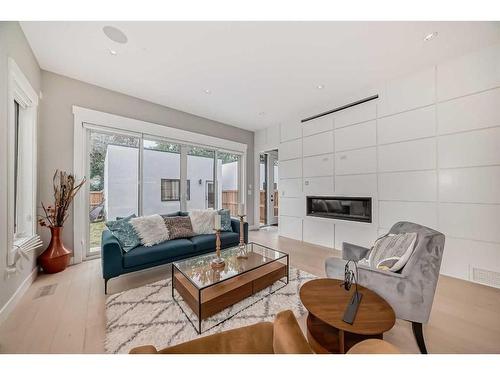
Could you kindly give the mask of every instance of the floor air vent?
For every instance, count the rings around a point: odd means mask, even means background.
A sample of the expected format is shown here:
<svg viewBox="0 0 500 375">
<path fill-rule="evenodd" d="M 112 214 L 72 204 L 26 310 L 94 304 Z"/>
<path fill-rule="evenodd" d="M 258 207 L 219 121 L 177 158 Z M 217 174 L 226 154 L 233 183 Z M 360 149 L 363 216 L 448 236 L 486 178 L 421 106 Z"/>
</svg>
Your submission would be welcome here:
<svg viewBox="0 0 500 375">
<path fill-rule="evenodd" d="M 57 284 L 51 284 L 39 288 L 34 297 L 34 299 L 35 299 L 48 296 L 54 294 Z"/>
<path fill-rule="evenodd" d="M 476 282 L 494 287 L 500 288 L 500 273 L 488 270 L 472 267 L 472 280 Z"/>
</svg>

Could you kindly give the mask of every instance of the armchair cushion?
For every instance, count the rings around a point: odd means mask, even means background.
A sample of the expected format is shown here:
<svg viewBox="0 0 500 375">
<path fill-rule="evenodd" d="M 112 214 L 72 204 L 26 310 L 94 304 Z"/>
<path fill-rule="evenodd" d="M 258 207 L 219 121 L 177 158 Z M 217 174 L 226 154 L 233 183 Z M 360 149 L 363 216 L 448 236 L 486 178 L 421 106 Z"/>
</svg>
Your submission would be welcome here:
<svg viewBox="0 0 500 375">
<path fill-rule="evenodd" d="M 174 346 L 163 349 L 158 351 L 159 354 L 273 354 L 273 349 L 272 345 L 273 339 L 273 324 L 269 322 L 263 322 L 244 327 L 221 332 L 203 337 Z"/>
<path fill-rule="evenodd" d="M 274 323 L 266 322 L 262 322 L 247 326 L 217 333 L 209 335 L 160 350 L 158 350 L 153 346 L 149 345 L 133 348 L 129 354 L 275 354 L 311 354 L 313 353 L 307 341 L 302 332 L 292 311 L 288 310 L 277 314 Z"/>
<path fill-rule="evenodd" d="M 385 341 L 378 339 L 369 339 L 360 342 L 351 347 L 347 353 L 348 354 L 400 354 L 399 349 L 393 345 Z"/>
<path fill-rule="evenodd" d="M 273 348 L 275 354 L 311 354 L 313 353 L 299 326 L 297 321 L 292 311 L 288 310 L 278 313 L 275 319 L 274 326 Z"/>
</svg>

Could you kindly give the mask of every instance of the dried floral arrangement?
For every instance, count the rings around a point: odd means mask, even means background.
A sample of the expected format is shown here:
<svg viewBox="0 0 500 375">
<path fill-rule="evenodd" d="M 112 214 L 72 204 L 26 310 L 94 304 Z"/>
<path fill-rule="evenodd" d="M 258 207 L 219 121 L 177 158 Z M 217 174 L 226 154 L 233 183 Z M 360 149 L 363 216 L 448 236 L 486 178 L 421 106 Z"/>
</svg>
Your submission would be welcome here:
<svg viewBox="0 0 500 375">
<path fill-rule="evenodd" d="M 58 227 L 62 227 L 68 216 L 68 209 L 75 196 L 86 181 L 84 177 L 78 184 L 76 181 L 75 176 L 64 171 L 55 170 L 56 171 L 53 177 L 54 199 L 54 205 L 45 206 L 42 201 L 41 203 L 44 213 L 38 221 L 41 226 Z"/>
</svg>

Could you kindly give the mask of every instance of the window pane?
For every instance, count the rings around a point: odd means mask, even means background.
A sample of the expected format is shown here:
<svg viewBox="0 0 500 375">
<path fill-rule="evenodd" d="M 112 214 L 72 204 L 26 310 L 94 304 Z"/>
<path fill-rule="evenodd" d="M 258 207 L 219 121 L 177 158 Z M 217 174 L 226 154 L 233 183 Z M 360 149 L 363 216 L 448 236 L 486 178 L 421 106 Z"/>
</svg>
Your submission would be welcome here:
<svg viewBox="0 0 500 375">
<path fill-rule="evenodd" d="M 237 216 L 238 210 L 238 205 L 241 200 L 240 198 L 239 181 L 239 164 L 241 155 L 222 152 L 218 152 L 218 179 L 220 188 L 219 195 L 219 201 L 222 208 L 229 209 L 232 216 Z"/>
<path fill-rule="evenodd" d="M 89 176 L 89 221 L 90 225 L 89 232 L 89 255 L 100 252 L 101 234 L 105 227 L 105 221 L 114 220 L 118 217 L 124 217 L 134 214 L 138 215 L 138 171 L 139 149 L 139 139 L 131 136 L 90 131 Z"/>
<path fill-rule="evenodd" d="M 164 214 L 174 212 L 180 210 L 180 145 L 158 140 L 152 140 L 144 139 L 143 168 L 143 215 L 160 214 Z"/>
<path fill-rule="evenodd" d="M 18 101 L 14 101 L 14 128 L 15 126 L 14 133 L 14 168 L 14 234 L 17 234 L 18 230 L 18 204 L 19 197 L 18 199 L 19 167 L 19 108 L 20 110 Z"/>
<path fill-rule="evenodd" d="M 187 210 L 196 209 L 214 208 L 213 179 L 214 181 L 214 165 L 215 151 L 198 147 L 189 147 L 187 151 Z"/>
</svg>

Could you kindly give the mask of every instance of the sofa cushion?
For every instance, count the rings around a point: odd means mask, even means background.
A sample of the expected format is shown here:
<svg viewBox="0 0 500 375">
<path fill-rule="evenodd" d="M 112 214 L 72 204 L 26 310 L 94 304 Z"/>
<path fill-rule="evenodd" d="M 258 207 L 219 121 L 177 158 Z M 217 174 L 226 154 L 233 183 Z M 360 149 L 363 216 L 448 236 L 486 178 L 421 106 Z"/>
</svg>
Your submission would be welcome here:
<svg viewBox="0 0 500 375">
<path fill-rule="evenodd" d="M 141 246 L 131 250 L 123 256 L 123 264 L 125 268 L 135 267 L 168 259 L 172 259 L 185 256 L 188 257 L 195 252 L 195 249 L 192 242 L 187 239 L 176 239 L 174 240 L 168 241 L 149 247 Z"/>
<path fill-rule="evenodd" d="M 194 209 L 190 211 L 189 215 L 191 219 L 193 230 L 197 235 L 206 234 L 213 234 L 214 232 L 215 216 L 217 215 L 217 211 L 210 209 Z"/>
<path fill-rule="evenodd" d="M 129 219 L 134 228 L 137 233 L 141 239 L 143 245 L 149 247 L 154 245 L 159 244 L 169 239 L 169 235 L 168 230 L 162 217 L 157 214 L 145 216 Z"/>
<path fill-rule="evenodd" d="M 227 209 L 222 209 L 218 210 L 218 212 L 221 217 L 221 231 L 227 232 L 227 231 L 231 232 L 232 231 L 231 220 L 230 211 Z"/>
<path fill-rule="evenodd" d="M 168 230 L 169 234 L 169 240 L 180 238 L 189 238 L 195 236 L 195 234 L 192 227 L 191 220 L 189 216 L 178 216 L 174 217 L 164 217 L 163 219 Z"/>
<path fill-rule="evenodd" d="M 191 240 L 194 245 L 197 252 L 202 251 L 214 249 L 215 251 L 215 246 L 216 238 L 215 234 L 202 234 L 204 235 L 199 235 L 191 238 Z M 220 232 L 221 242 L 221 247 L 225 248 L 229 246 L 236 245 L 239 243 L 239 234 L 232 232 Z"/>
<path fill-rule="evenodd" d="M 221 247 L 225 247 L 233 245 L 237 245 L 239 242 L 239 234 L 234 232 L 221 232 Z"/>
<path fill-rule="evenodd" d="M 118 240 L 124 252 L 127 252 L 136 247 L 141 245 L 141 241 L 134 228 L 130 221 L 131 219 L 137 216 L 134 214 L 127 217 L 113 221 L 109 221 L 105 223 L 108 228 Z"/>
<path fill-rule="evenodd" d="M 198 235 L 191 238 L 190 239 L 194 247 L 197 252 L 206 250 L 215 249 L 215 235 L 211 234 L 204 234 L 202 235 Z"/>
</svg>

